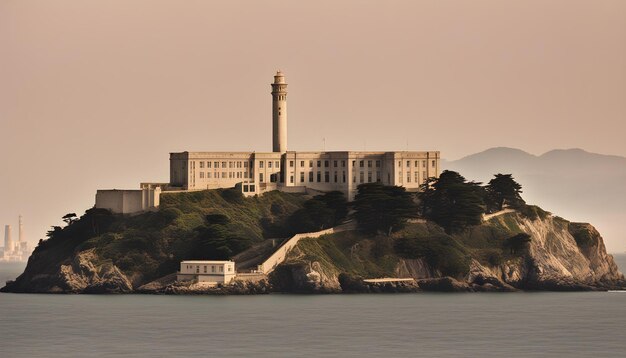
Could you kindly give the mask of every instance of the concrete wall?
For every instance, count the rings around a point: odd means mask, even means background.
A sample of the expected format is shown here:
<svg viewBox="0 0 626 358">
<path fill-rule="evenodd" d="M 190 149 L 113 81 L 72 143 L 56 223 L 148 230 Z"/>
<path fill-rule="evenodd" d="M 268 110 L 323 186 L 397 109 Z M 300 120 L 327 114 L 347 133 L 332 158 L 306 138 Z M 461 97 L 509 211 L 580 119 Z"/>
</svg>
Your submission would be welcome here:
<svg viewBox="0 0 626 358">
<path fill-rule="evenodd" d="M 148 188 L 133 190 L 119 190 L 115 189 L 109 190 L 97 190 L 95 206 L 97 208 L 110 210 L 111 212 L 121 214 L 132 214 L 156 208 L 160 203 L 160 196 L 161 190 L 158 186 L 157 188 Z"/>
<path fill-rule="evenodd" d="M 258 266 L 257 271 L 264 274 L 268 274 L 274 270 L 276 266 L 277 266 L 284 261 L 289 251 L 295 247 L 300 240 L 304 238 L 316 238 L 328 234 L 335 232 L 334 228 L 324 230 L 320 231 L 311 233 L 307 233 L 297 234 L 292 237 L 288 240 L 271 255 L 268 259 Z"/>
</svg>

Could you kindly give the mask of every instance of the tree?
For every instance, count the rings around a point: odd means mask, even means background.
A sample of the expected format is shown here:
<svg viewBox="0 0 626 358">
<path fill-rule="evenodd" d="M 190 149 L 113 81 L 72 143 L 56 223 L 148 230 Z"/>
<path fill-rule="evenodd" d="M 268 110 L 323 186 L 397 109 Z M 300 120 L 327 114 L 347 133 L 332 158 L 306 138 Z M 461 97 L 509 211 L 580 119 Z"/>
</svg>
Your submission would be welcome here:
<svg viewBox="0 0 626 358">
<path fill-rule="evenodd" d="M 304 232 L 321 230 L 327 228 L 337 225 L 347 216 L 348 208 L 347 200 L 342 192 L 334 191 L 325 194 L 316 196 L 303 204 L 303 208 L 298 210 L 291 215 L 288 220 L 288 226 L 290 231 L 294 232 Z"/>
<path fill-rule="evenodd" d="M 405 188 L 396 186 L 385 186 L 379 183 L 366 183 L 358 186 L 358 192 L 352 205 L 356 212 L 355 217 L 360 229 L 369 233 L 383 232 L 389 236 L 394 229 L 402 227 L 409 218 L 417 217 L 417 207 L 411 194 L 406 192 Z"/>
<path fill-rule="evenodd" d="M 77 215 L 74 213 L 68 213 L 62 217 L 62 219 L 68 226 L 77 220 Z"/>
<path fill-rule="evenodd" d="M 528 248 L 528 245 L 531 241 L 531 236 L 525 233 L 520 233 L 516 235 L 507 239 L 504 243 L 504 247 L 509 249 L 509 253 L 515 255 L 513 254 L 518 254 L 524 251 Z"/>
<path fill-rule="evenodd" d="M 496 174 L 493 179 L 491 179 L 485 189 L 487 194 L 486 199 L 488 205 L 490 209 L 494 209 L 496 211 L 502 210 L 505 204 L 506 204 L 512 207 L 518 207 L 526 203 L 524 201 L 519 194 L 522 193 L 522 186 L 514 180 L 511 174 Z"/>
<path fill-rule="evenodd" d="M 480 184 L 475 182 L 467 182 L 465 178 L 458 173 L 453 171 L 445 171 L 437 178 L 429 178 L 426 183 L 421 186 L 421 191 L 419 195 L 420 203 L 420 209 L 422 216 L 433 221 L 441 226 L 448 232 L 460 231 L 469 226 L 481 224 L 482 219 L 482 215 L 485 211 L 484 203 L 483 199 L 484 195 L 484 191 Z"/>
</svg>

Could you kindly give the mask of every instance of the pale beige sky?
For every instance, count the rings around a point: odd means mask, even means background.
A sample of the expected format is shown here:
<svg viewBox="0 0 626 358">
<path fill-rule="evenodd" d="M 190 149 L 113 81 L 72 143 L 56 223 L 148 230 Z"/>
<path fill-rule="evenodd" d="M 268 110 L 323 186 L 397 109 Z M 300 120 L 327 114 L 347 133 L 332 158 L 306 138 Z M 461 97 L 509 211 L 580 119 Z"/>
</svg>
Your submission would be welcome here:
<svg viewBox="0 0 626 358">
<path fill-rule="evenodd" d="M 41 238 L 47 226 L 59 223 L 58 217 L 73 210 L 80 214 L 93 203 L 96 188 L 136 187 L 138 182 L 168 180 L 168 152 L 188 150 L 271 150 L 271 110 L 270 83 L 275 69 L 283 69 L 289 84 L 289 146 L 295 150 L 321 149 L 323 137 L 329 150 L 364 149 L 420 149 L 441 150 L 444 158 L 454 159 L 494 146 L 514 146 L 536 154 L 555 148 L 580 147 L 590 151 L 626 156 L 626 1 L 527 1 L 480 0 L 474 1 L 173 1 L 154 0 L 132 1 L 51 1 L 5 0 L 0 3 L 0 223 L 17 224 L 17 214 L 22 212 L 32 241 Z"/>
</svg>

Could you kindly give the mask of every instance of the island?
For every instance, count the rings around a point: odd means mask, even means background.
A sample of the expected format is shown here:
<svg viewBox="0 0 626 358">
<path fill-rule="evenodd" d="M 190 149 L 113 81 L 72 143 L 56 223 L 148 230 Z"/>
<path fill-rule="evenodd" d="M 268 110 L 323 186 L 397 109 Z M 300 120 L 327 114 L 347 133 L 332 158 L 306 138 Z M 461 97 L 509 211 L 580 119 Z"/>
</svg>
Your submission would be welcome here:
<svg viewBox="0 0 626 358">
<path fill-rule="evenodd" d="M 465 292 L 536 290 L 568 291 L 624 289 L 626 283 L 611 255 L 607 254 L 602 237 L 591 224 L 571 222 L 527 203 L 521 197 L 521 187 L 510 174 L 496 174 L 488 184 L 469 182 L 458 172 L 444 171 L 437 177 L 429 178 L 416 193 L 402 187 L 372 183 L 360 184 L 353 201 L 348 201 L 343 192 L 301 193 L 269 191 L 261 195 L 244 196 L 238 188 L 162 193 L 158 209 L 134 214 L 117 214 L 105 209 L 91 208 L 81 216 L 65 215 L 66 226 L 52 228 L 30 256 L 25 272 L 2 288 L 1 292 L 65 293 L 244 294 L 283 292 L 312 293 L 355 293 L 436 291 Z M 228 281 L 210 286 L 194 280 L 177 280 L 182 261 L 233 261 L 236 273 Z"/>
</svg>

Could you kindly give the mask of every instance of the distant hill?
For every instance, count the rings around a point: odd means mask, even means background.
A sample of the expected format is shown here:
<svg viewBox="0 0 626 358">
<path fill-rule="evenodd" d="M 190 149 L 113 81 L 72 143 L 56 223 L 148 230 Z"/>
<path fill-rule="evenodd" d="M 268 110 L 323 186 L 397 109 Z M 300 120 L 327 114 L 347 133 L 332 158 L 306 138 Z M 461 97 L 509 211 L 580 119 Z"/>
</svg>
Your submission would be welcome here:
<svg viewBox="0 0 626 358">
<path fill-rule="evenodd" d="M 443 161 L 443 168 L 460 172 L 469 180 L 488 182 L 494 173 L 512 173 L 516 179 L 523 187 L 523 196 L 528 203 L 536 204 L 545 209 L 574 220 L 589 222 L 595 225 L 603 235 L 610 252 L 623 252 L 626 248 L 626 157 L 597 154 L 578 149 L 553 150 L 538 156 L 513 148 L 498 147 L 474 154 L 455 161 Z"/>
</svg>

